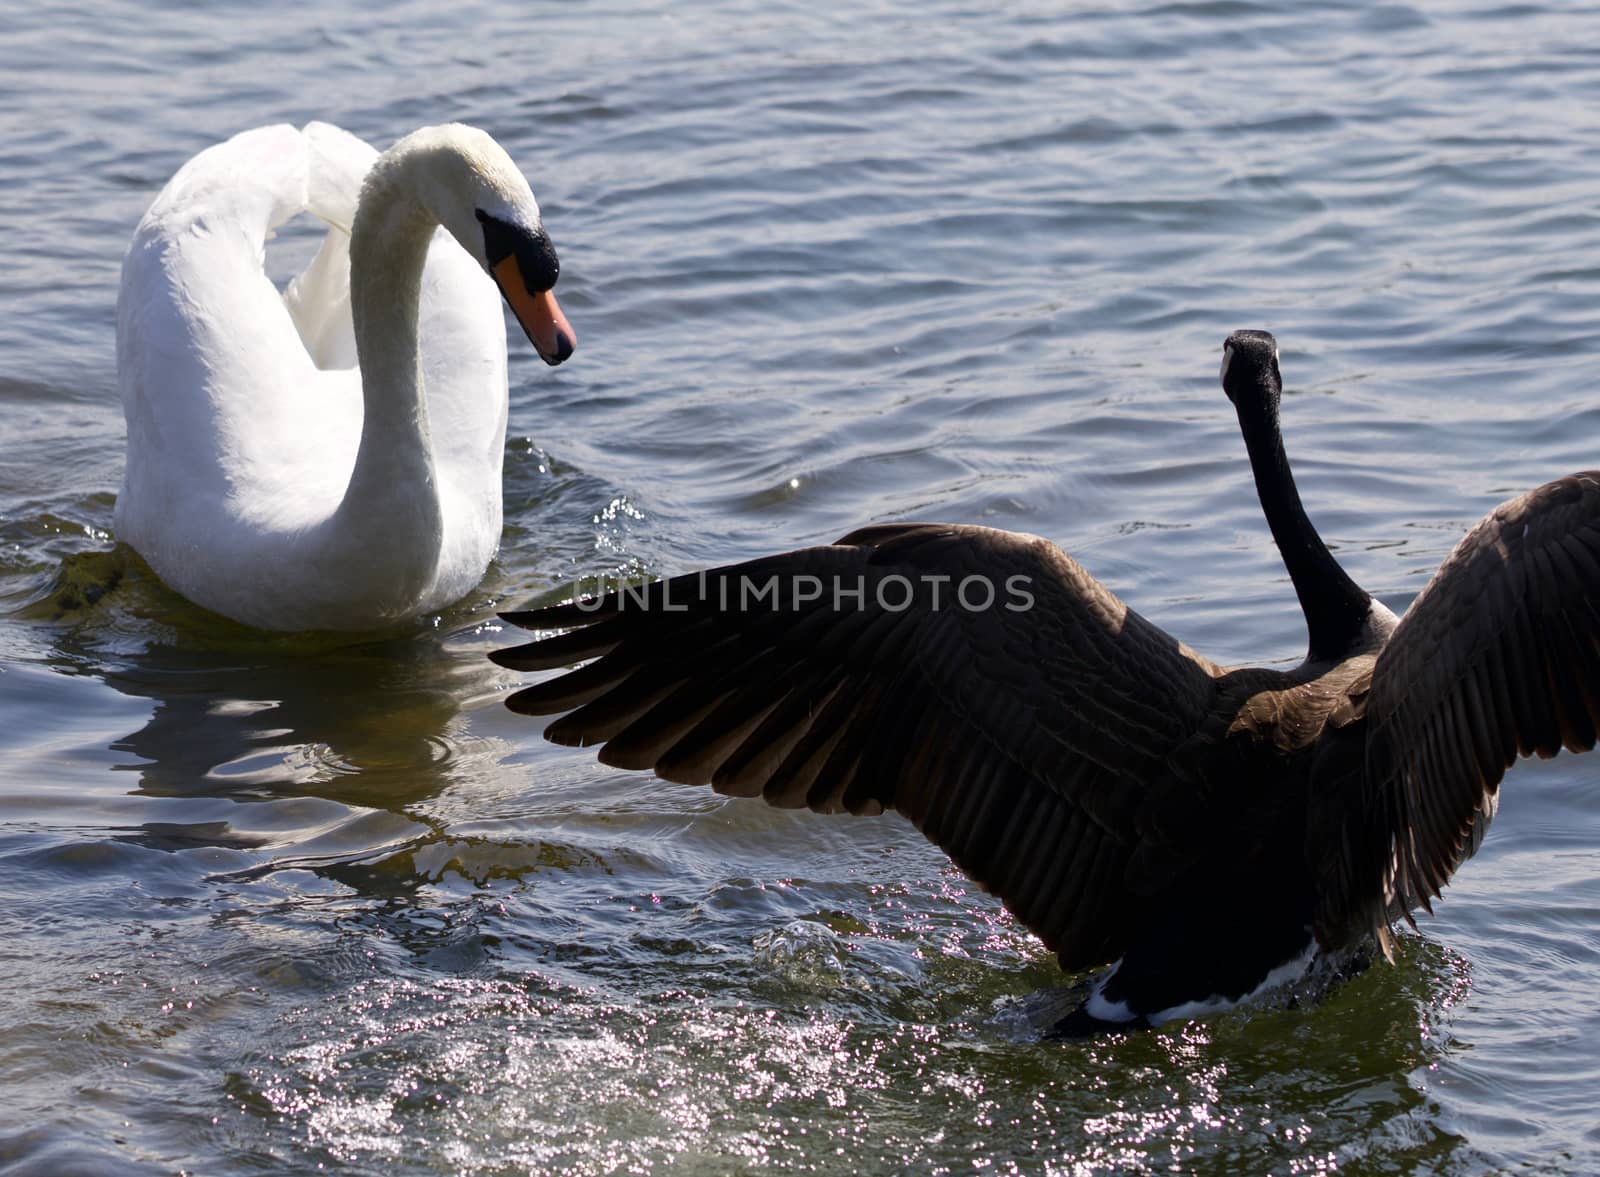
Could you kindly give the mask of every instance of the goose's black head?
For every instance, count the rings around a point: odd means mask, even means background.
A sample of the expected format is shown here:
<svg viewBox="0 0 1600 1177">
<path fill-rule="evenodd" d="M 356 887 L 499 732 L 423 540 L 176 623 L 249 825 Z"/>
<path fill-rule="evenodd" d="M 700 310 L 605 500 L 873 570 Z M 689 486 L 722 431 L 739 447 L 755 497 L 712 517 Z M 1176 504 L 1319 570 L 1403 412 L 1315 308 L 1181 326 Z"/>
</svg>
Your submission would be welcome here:
<svg viewBox="0 0 1600 1177">
<path fill-rule="evenodd" d="M 1221 383 L 1229 399 L 1241 413 L 1264 409 L 1275 413 L 1281 393 L 1281 380 L 1278 363 L 1278 347 L 1273 336 L 1265 331 L 1239 330 L 1230 335 L 1224 343 L 1221 370 Z"/>
</svg>

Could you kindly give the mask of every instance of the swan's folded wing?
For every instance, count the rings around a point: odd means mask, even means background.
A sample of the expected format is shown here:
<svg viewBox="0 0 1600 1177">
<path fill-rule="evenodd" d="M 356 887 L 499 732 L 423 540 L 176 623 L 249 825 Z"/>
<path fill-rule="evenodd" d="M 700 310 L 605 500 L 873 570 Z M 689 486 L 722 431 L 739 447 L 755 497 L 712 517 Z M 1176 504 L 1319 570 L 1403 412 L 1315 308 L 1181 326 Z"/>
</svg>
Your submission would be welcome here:
<svg viewBox="0 0 1600 1177">
<path fill-rule="evenodd" d="M 314 121 L 306 124 L 302 131 L 308 156 L 306 209 L 319 218 L 338 227 L 347 235 L 351 231 L 363 181 L 380 154 L 372 146 L 351 133 L 331 124 Z"/>
<path fill-rule="evenodd" d="M 306 208 L 310 157 L 303 133 L 279 124 L 247 131 L 204 150 L 184 165 L 152 203 L 136 230 L 124 263 L 118 303 L 118 371 L 128 429 L 127 466 L 117 506 L 118 535 L 163 569 L 216 557 L 215 545 L 197 557 L 188 554 L 196 536 L 215 535 L 245 510 L 263 509 L 253 523 L 286 528 L 308 527 L 327 512 L 321 505 L 342 493 L 361 427 L 360 383 L 353 372 L 319 372 L 276 286 L 262 268 L 271 228 Z M 307 505 L 301 514 L 277 514 L 285 506 Z"/>
<path fill-rule="evenodd" d="M 1475 852 L 1497 804 L 1498 786 L 1505 770 L 1519 755 L 1553 756 L 1563 747 L 1576 752 L 1593 748 L 1600 719 L 1600 472 L 1583 472 L 1549 483 L 1498 507 L 1464 538 L 1414 603 L 1373 666 L 1363 819 L 1351 829 L 1351 893 L 1342 902 L 1376 924 L 1399 909 L 1427 906 L 1463 860 Z"/>
<path fill-rule="evenodd" d="M 1153 782 L 1166 780 L 1166 757 L 1201 725 L 1214 697 L 1213 667 L 1118 601 L 1058 548 L 1039 538 L 983 528 L 914 524 L 870 527 L 831 544 L 506 618 L 529 629 L 577 629 L 494 655 L 515 670 L 592 663 L 514 694 L 508 706 L 533 715 L 571 711 L 545 732 L 556 743 L 602 744 L 602 761 L 785 806 L 860 813 L 898 809 L 1075 968 L 1097 963 L 1120 953 L 1127 911 L 1139 899 L 1129 863 L 1155 859 L 1141 811 Z"/>
<path fill-rule="evenodd" d="M 349 239 L 364 178 L 378 158 L 378 152 L 359 138 L 328 123 L 310 122 L 301 130 L 307 156 L 306 210 L 331 226 L 314 258 L 284 289 L 283 300 L 306 348 L 319 369 L 354 368 L 358 362 L 351 305 Z"/>
</svg>

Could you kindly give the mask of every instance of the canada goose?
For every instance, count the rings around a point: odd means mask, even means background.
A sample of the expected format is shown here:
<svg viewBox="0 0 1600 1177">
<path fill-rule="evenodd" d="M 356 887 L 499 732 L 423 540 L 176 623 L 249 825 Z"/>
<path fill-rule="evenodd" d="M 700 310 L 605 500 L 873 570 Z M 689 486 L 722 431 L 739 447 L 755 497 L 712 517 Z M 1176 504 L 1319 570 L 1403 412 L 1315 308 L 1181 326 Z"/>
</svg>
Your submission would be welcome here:
<svg viewBox="0 0 1600 1177">
<path fill-rule="evenodd" d="M 416 130 L 383 154 L 329 124 L 259 127 L 202 151 L 179 170 L 142 217 L 124 262 L 118 304 L 118 370 L 128 435 L 125 475 L 114 513 L 117 538 L 137 550 L 167 585 L 203 607 L 266 630 L 373 629 L 443 608 L 480 581 L 502 533 L 501 471 L 508 406 L 504 298 L 545 362 L 558 365 L 572 354 L 576 337 L 551 293 L 560 267 L 529 184 L 502 147 L 483 131 L 456 124 Z M 282 295 L 263 271 L 265 242 L 277 225 L 306 210 L 330 226 L 317 256 Z"/>
<path fill-rule="evenodd" d="M 557 744 L 600 744 L 603 763 L 819 813 L 900 811 L 1075 970 L 1116 961 L 1056 1032 L 1069 1036 L 1212 1011 L 1297 974 L 1319 951 L 1342 952 L 1376 937 L 1387 953 L 1389 922 L 1430 901 L 1478 844 L 1496 806 L 1498 781 L 1515 756 L 1592 748 L 1600 709 L 1600 471 L 1566 476 L 1501 505 L 1467 534 L 1400 622 L 1343 572 L 1304 512 L 1280 441 L 1278 348 L 1267 332 L 1238 331 L 1224 343 L 1221 382 L 1236 408 L 1263 509 L 1307 618 L 1309 654 L 1294 670 L 1217 666 L 1133 612 L 1053 544 L 1034 536 L 959 525 L 892 523 L 866 527 L 830 544 L 505 617 L 525 629 L 571 631 L 492 654 L 499 665 L 526 671 L 594 661 L 509 696 L 515 712 L 565 715 L 544 733 Z"/>
</svg>

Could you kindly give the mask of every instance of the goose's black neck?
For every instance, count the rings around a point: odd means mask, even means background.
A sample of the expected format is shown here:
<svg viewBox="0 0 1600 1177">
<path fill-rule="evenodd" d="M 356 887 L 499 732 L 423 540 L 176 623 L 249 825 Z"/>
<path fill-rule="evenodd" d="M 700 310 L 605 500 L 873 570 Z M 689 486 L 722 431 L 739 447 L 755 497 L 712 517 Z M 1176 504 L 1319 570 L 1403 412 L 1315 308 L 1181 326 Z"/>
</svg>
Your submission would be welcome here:
<svg viewBox="0 0 1600 1177">
<path fill-rule="evenodd" d="M 1260 397 L 1241 397 L 1236 400 L 1240 424 L 1248 452 L 1262 509 L 1299 599 L 1308 629 L 1310 662 L 1339 661 L 1352 652 L 1363 638 L 1372 606 L 1372 597 L 1352 580 L 1325 545 L 1301 503 L 1284 448 L 1279 420 L 1277 374 L 1262 371 Z"/>
</svg>

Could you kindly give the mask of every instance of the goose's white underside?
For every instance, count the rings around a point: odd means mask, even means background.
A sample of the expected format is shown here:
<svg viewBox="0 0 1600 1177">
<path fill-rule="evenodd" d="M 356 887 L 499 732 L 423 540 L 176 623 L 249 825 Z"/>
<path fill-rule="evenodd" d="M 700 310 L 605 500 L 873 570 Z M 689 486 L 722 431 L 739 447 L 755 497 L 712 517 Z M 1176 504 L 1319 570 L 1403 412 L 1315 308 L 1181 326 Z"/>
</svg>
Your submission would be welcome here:
<svg viewBox="0 0 1600 1177">
<path fill-rule="evenodd" d="M 363 178 L 378 155 L 370 146 L 335 127 L 261 127 L 204 151 L 180 169 L 141 221 L 124 266 L 118 310 L 118 367 L 128 428 L 127 465 L 115 515 L 116 536 L 136 549 L 169 586 L 206 608 L 267 628 L 363 628 L 438 609 L 473 588 L 496 549 L 501 529 L 501 471 L 507 403 L 506 348 L 499 292 L 475 261 L 443 230 L 436 231 L 423 275 L 419 322 L 421 363 L 443 524 L 436 567 L 424 586 L 397 593 L 383 581 L 384 561 L 404 523 L 374 511 L 339 554 L 318 543 L 345 496 L 362 431 L 363 403 L 352 327 L 348 236 Z M 318 256 L 282 295 L 264 273 L 265 244 L 273 228 L 306 211 L 331 225 Z"/>
</svg>

